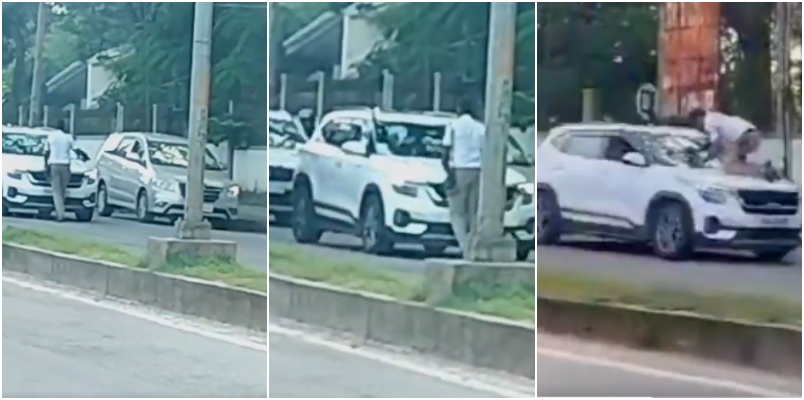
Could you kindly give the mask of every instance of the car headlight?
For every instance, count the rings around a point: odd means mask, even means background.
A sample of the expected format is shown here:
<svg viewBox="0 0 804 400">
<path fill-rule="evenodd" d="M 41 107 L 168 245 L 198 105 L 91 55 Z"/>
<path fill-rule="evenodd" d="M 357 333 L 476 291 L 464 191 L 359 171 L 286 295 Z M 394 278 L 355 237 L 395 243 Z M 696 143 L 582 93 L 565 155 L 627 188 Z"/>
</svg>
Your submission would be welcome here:
<svg viewBox="0 0 804 400">
<path fill-rule="evenodd" d="M 155 177 L 152 181 L 153 186 L 160 190 L 171 192 L 179 192 L 179 187 L 178 182 L 172 180 L 168 180 L 156 178 Z"/>
<path fill-rule="evenodd" d="M 23 175 L 23 173 L 19 171 L 14 170 L 6 173 L 6 174 L 9 178 L 17 180 L 21 180 Z"/>
<path fill-rule="evenodd" d="M 697 189 L 699 194 L 703 200 L 709 203 L 718 204 L 723 204 L 727 202 L 730 197 L 732 197 L 732 191 L 726 189 L 714 187 L 710 187 L 706 188 Z"/>
<path fill-rule="evenodd" d="M 422 183 L 408 182 L 404 182 L 397 184 L 392 184 L 392 187 L 395 192 L 404 196 L 413 197 L 418 197 L 419 190 L 422 186 Z"/>
<path fill-rule="evenodd" d="M 522 198 L 522 205 L 528 205 L 533 204 L 534 196 L 534 183 L 525 183 L 521 184 L 517 187 L 519 193 Z"/>
<path fill-rule="evenodd" d="M 91 169 L 93 170 L 86 171 L 84 175 L 87 179 L 87 183 L 92 184 L 97 181 L 98 177 L 98 173 L 97 169 Z"/>
<path fill-rule="evenodd" d="M 227 190 L 227 195 L 231 197 L 238 197 L 240 193 L 240 189 L 238 185 L 231 185 Z"/>
</svg>

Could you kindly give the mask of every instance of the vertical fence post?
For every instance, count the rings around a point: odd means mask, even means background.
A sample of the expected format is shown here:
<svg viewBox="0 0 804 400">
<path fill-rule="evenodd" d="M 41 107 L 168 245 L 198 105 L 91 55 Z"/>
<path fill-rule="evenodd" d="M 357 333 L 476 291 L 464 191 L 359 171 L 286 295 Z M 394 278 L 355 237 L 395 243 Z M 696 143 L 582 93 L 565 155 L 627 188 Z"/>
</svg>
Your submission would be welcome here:
<svg viewBox="0 0 804 400">
<path fill-rule="evenodd" d="M 441 111 L 441 101 L 442 89 L 441 84 L 442 76 L 440 72 L 435 72 L 433 76 L 433 102 L 432 106 L 434 111 Z"/>
<path fill-rule="evenodd" d="M 116 109 L 115 128 L 116 132 L 123 132 L 124 128 L 124 107 L 119 101 L 116 105 Z"/>
<path fill-rule="evenodd" d="M 75 133 L 76 111 L 76 107 L 74 103 L 69 104 L 69 111 L 68 109 L 69 117 L 69 129 L 71 134 Z"/>
<path fill-rule="evenodd" d="M 226 145 L 226 151 L 228 176 L 230 180 L 235 180 L 234 171 L 235 151 L 236 141 L 231 139 L 231 136 L 224 142 Z M 228 113 L 231 119 L 233 118 L 234 110 L 234 104 L 233 100 L 228 100 Z"/>
<path fill-rule="evenodd" d="M 19 105 L 18 108 L 18 125 L 21 126 L 25 126 L 24 110 L 25 112 L 24 107 L 23 105 Z"/>
<path fill-rule="evenodd" d="M 280 95 L 279 102 L 280 100 L 279 107 L 280 110 L 286 110 L 287 100 L 287 74 L 284 73 L 280 75 L 280 90 L 279 97 Z"/>
<path fill-rule="evenodd" d="M 48 127 L 49 125 L 49 105 L 48 107 L 47 105 L 43 107 L 43 115 L 42 126 L 44 127 Z"/>
<path fill-rule="evenodd" d="M 155 133 L 158 132 L 158 104 L 154 104 L 152 105 L 151 116 L 151 131 Z"/>
<path fill-rule="evenodd" d="M 324 101 L 325 87 L 325 74 L 323 71 L 319 71 L 318 74 L 317 90 L 316 97 L 316 125 L 320 122 L 323 116 Z"/>
<path fill-rule="evenodd" d="M 382 97 L 381 108 L 384 110 L 389 111 L 393 109 L 394 85 L 394 76 L 388 69 L 382 71 Z"/>
</svg>

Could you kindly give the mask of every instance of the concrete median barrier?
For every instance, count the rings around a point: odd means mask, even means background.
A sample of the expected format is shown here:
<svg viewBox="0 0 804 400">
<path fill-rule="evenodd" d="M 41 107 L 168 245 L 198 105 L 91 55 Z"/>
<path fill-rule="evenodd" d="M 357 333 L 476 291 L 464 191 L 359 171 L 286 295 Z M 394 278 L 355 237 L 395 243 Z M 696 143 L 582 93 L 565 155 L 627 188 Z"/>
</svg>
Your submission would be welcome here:
<svg viewBox="0 0 804 400">
<path fill-rule="evenodd" d="M 536 268 L 534 262 L 501 263 L 483 262 L 478 262 L 450 259 L 427 259 L 426 264 L 425 278 L 426 285 L 427 301 L 431 304 L 436 304 L 453 295 L 461 286 L 470 285 L 477 282 L 485 284 L 500 285 L 508 285 L 526 283 L 533 285 L 535 281 Z"/>
<path fill-rule="evenodd" d="M 504 371 L 529 378 L 535 378 L 535 329 L 531 324 L 437 308 L 418 303 L 400 301 L 389 297 L 344 289 L 325 284 L 269 274 L 270 312 L 272 316 L 324 327 L 349 333 L 357 339 L 393 345 L 473 366 Z"/>
<path fill-rule="evenodd" d="M 21 245 L 2 243 L 2 270 L 21 273 L 40 279 L 77 288 L 105 296 L 132 301 L 178 313 L 243 327 L 257 331 L 267 332 L 267 297 L 264 293 L 233 287 L 220 283 L 132 268 L 112 263 L 63 254 Z"/>
<path fill-rule="evenodd" d="M 753 324 L 739 321 L 731 321 L 680 312 L 664 312 L 635 307 L 588 303 L 538 297 L 537 301 L 538 331 L 571 336 L 635 348 L 689 355 L 695 357 L 734 364 L 789 376 L 801 377 L 802 354 L 801 329 L 797 327 Z"/>
</svg>

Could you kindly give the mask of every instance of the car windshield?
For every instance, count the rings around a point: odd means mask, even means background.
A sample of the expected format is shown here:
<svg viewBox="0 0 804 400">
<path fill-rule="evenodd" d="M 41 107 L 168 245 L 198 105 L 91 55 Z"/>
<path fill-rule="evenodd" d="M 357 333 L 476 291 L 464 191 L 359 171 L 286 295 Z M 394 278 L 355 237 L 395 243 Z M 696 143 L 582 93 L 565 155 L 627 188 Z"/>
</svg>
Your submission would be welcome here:
<svg viewBox="0 0 804 400">
<path fill-rule="evenodd" d="M 442 141 L 445 130 L 445 125 L 426 125 L 398 122 L 380 122 L 378 132 L 376 137 L 377 153 L 405 157 L 440 158 L 442 153 Z"/>
<path fill-rule="evenodd" d="M 34 135 L 23 133 L 5 133 L 1 134 L 3 135 L 2 153 L 5 154 L 21 155 L 36 156 L 44 156 L 47 142 L 47 137 L 43 135 Z"/>
<path fill-rule="evenodd" d="M 149 141 L 148 146 L 149 156 L 152 163 L 158 166 L 181 167 L 187 168 L 189 164 L 189 150 L 188 145 L 181 143 L 154 141 Z M 205 153 L 205 168 L 208 170 L 221 170 L 223 169 L 218 161 L 210 151 L 206 148 Z"/>
<path fill-rule="evenodd" d="M 522 166 L 533 166 L 534 162 L 533 160 L 513 137 L 509 136 L 508 141 L 508 146 L 506 155 L 507 157 L 507 163 L 511 165 Z"/>
<path fill-rule="evenodd" d="M 674 134 L 665 134 L 663 135 L 649 135 L 647 142 L 650 151 L 658 163 L 668 166 L 684 166 L 696 168 L 705 168 L 704 156 L 701 144 L 690 138 L 685 136 Z"/>
<path fill-rule="evenodd" d="M 293 121 L 281 119 L 273 119 L 269 118 L 269 147 L 276 148 L 283 148 L 294 149 L 299 145 L 305 143 L 307 139 L 299 130 L 297 125 Z"/>
</svg>

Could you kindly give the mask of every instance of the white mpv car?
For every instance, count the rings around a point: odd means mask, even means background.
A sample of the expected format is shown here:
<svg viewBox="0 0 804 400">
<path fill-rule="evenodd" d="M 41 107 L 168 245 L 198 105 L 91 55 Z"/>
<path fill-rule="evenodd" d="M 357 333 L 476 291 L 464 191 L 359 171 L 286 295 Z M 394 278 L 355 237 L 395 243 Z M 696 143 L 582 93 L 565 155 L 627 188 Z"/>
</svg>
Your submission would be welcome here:
<svg viewBox="0 0 804 400">
<path fill-rule="evenodd" d="M 47 178 L 44 156 L 48 136 L 53 130 L 49 128 L 37 128 L 2 126 L 3 199 L 2 204 L 2 215 L 6 216 L 13 212 L 34 212 L 48 217 L 54 210 L 52 186 Z M 98 181 L 97 170 L 89 168 L 87 156 L 79 151 L 73 151 L 73 159 L 70 166 L 71 174 L 67 189 L 67 195 L 65 201 L 65 211 L 75 213 L 77 221 L 86 222 L 93 220 L 96 208 Z"/>
<path fill-rule="evenodd" d="M 284 111 L 269 111 L 269 127 L 268 146 L 269 155 L 268 159 L 269 165 L 269 211 L 274 217 L 277 222 L 284 222 L 289 219 L 292 209 L 291 204 L 292 182 L 295 169 L 298 162 L 298 150 L 307 140 L 302 127 L 290 114 Z"/>
<path fill-rule="evenodd" d="M 361 238 L 363 251 L 370 253 L 384 253 L 392 250 L 395 244 L 422 244 L 431 255 L 441 253 L 456 242 L 451 226 L 444 184 L 447 175 L 440 162 L 442 141 L 446 125 L 452 120 L 452 116 L 412 113 L 378 112 L 367 109 L 334 111 L 325 116 L 309 140 L 299 151 L 299 163 L 294 177 L 292 230 L 296 241 L 306 243 L 317 242 L 325 231 L 353 234 Z M 505 231 L 518 240 L 518 258 L 525 259 L 535 246 L 535 217 L 533 177 L 528 178 L 521 168 L 510 166 L 506 173 L 507 201 L 504 222 Z M 510 164 L 528 164 L 528 157 L 513 147 L 508 151 Z"/>
<path fill-rule="evenodd" d="M 579 124 L 556 127 L 537 150 L 538 178 L 537 184 L 538 244 L 556 243 L 562 234 L 577 233 L 648 243 L 659 258 L 684 259 L 692 256 L 696 249 L 730 249 L 751 251 L 761 259 L 772 261 L 780 260 L 800 245 L 801 216 L 799 187 L 787 180 L 771 182 L 764 179 L 726 174 L 719 166 L 703 164 L 697 152 L 699 132 L 686 128 L 641 126 L 613 124 Z"/>
</svg>

